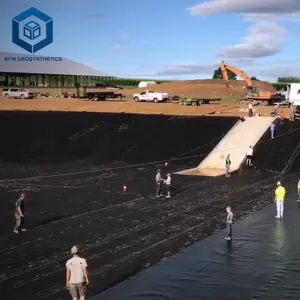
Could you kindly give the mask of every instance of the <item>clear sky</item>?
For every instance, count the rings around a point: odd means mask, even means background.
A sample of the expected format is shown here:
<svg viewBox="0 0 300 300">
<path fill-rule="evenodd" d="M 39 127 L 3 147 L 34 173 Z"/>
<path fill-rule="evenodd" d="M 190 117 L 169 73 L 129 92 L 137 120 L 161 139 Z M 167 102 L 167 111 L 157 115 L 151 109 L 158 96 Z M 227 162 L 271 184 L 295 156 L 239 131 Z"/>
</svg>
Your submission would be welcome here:
<svg viewBox="0 0 300 300">
<path fill-rule="evenodd" d="M 251 76 L 256 76 L 260 79 L 275 80 L 279 76 L 300 76 L 299 64 L 300 60 L 299 42 L 300 16 L 300 0 L 155 0 L 138 1 L 134 0 L 29 0 L 26 5 L 24 0 L 3 0 L 7 3 L 1 5 L 0 18 L 0 51 L 27 53 L 11 42 L 11 23 L 13 17 L 30 7 L 35 7 L 52 17 L 54 21 L 54 43 L 35 54 L 51 56 L 62 56 L 89 65 L 98 70 L 115 76 L 126 77 L 184 79 L 209 78 L 222 59 L 244 70 Z"/>
</svg>

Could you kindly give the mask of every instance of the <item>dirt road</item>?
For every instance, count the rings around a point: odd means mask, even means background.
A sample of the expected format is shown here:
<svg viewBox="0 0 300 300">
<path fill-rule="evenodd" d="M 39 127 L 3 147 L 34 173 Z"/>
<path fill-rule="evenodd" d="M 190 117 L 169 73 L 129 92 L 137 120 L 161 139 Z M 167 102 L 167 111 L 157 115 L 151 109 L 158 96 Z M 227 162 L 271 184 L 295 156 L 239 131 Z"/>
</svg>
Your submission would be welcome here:
<svg viewBox="0 0 300 300">
<path fill-rule="evenodd" d="M 84 112 L 126 113 L 143 114 L 183 115 L 199 116 L 203 115 L 218 116 L 247 116 L 247 104 L 231 103 L 227 103 L 205 104 L 198 107 L 190 106 L 181 106 L 176 103 L 161 103 L 157 104 L 151 103 L 137 103 L 130 101 L 116 101 L 94 102 L 85 100 L 54 98 L 45 98 L 29 100 L 0 98 L 0 110 L 5 111 L 19 110 L 24 111 L 61 111 Z M 270 115 L 273 110 L 273 107 L 259 106 L 255 106 L 255 113 L 258 113 L 262 115 Z M 282 109 L 285 111 L 285 115 L 288 115 L 288 109 Z"/>
</svg>

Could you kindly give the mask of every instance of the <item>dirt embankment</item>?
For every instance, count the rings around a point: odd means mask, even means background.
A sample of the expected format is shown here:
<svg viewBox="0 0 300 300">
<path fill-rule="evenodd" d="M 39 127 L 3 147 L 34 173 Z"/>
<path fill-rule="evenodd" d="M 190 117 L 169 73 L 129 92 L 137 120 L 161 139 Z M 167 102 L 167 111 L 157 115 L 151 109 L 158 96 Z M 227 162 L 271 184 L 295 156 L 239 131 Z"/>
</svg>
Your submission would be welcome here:
<svg viewBox="0 0 300 300">
<path fill-rule="evenodd" d="M 229 85 L 230 87 L 228 89 L 224 80 L 193 80 L 189 81 L 183 81 L 164 83 L 148 88 L 157 92 L 165 92 L 172 96 L 190 97 L 215 98 L 226 98 L 231 97 L 238 98 L 242 98 L 244 94 L 244 88 L 245 84 L 244 81 L 236 80 L 230 81 Z M 259 86 L 262 92 L 275 92 L 274 87 L 269 83 L 260 81 L 256 81 L 256 85 Z M 60 94 L 62 88 L 40 88 L 36 89 L 43 93 Z M 128 89 L 116 90 L 126 96 L 130 96 L 135 93 L 137 93 L 145 89 Z M 87 89 L 87 91 L 103 91 L 106 89 Z M 76 93 L 76 89 L 69 89 L 70 92 Z"/>
<path fill-rule="evenodd" d="M 242 98 L 244 94 L 244 88 L 245 84 L 244 81 L 234 80 L 229 82 L 229 89 L 226 85 L 226 82 L 223 80 L 194 80 L 192 81 L 187 81 L 164 83 L 151 87 L 151 90 L 159 92 L 164 92 L 168 93 L 172 96 L 176 95 L 184 97 L 192 97 L 215 98 L 226 98 L 231 97 Z M 264 82 L 257 82 L 257 86 L 259 86 L 261 91 L 268 92 L 275 92 L 274 87 L 270 83 Z M 130 90 L 124 91 L 125 95 L 139 92 L 144 89 L 138 89 L 134 90 Z"/>
</svg>

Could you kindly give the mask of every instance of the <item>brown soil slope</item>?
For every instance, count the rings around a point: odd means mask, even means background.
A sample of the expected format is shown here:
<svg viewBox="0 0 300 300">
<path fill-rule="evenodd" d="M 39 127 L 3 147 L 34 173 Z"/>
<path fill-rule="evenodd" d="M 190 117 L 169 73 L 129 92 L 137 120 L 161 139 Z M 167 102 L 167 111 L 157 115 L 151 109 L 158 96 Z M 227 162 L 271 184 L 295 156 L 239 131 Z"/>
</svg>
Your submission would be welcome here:
<svg viewBox="0 0 300 300">
<path fill-rule="evenodd" d="M 229 82 L 230 88 L 227 88 L 226 84 L 224 80 L 195 80 L 193 81 L 184 81 L 176 82 L 164 83 L 151 87 L 151 91 L 152 90 L 159 92 L 164 92 L 168 93 L 172 96 L 176 95 L 181 96 L 190 97 L 217 98 L 232 97 L 236 97 L 241 98 L 244 94 L 244 81 L 234 80 Z M 257 82 L 257 86 L 259 86 L 261 91 L 275 92 L 275 90 L 271 84 L 266 82 Z M 128 95 L 139 92 L 144 89 L 137 89 L 135 90 L 127 90 L 122 93 Z"/>
<path fill-rule="evenodd" d="M 183 81 L 164 83 L 156 85 L 151 87 L 151 91 L 152 90 L 159 92 L 165 92 L 172 96 L 177 95 L 177 96 L 188 97 L 216 98 L 222 98 L 231 97 L 242 98 L 244 94 L 243 88 L 245 84 L 244 81 L 236 80 L 230 81 L 230 88 L 227 88 L 226 84 L 224 80 L 192 80 L 190 81 Z M 275 90 L 271 84 L 266 82 L 259 81 L 255 83 L 260 87 L 261 91 L 275 92 Z M 114 91 L 130 96 L 145 89 L 125 89 L 123 90 Z M 59 94 L 62 89 L 40 88 L 36 89 L 45 93 L 57 93 Z M 88 91 L 105 91 L 105 89 L 88 89 Z M 71 89 L 69 90 L 75 93 L 77 89 Z"/>
</svg>

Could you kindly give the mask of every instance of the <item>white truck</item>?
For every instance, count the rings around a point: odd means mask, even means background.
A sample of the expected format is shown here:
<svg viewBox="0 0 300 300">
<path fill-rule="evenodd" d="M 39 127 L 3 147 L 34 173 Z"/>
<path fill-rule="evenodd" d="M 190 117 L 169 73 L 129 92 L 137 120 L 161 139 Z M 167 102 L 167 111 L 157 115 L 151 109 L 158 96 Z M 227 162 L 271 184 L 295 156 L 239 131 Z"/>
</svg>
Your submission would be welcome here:
<svg viewBox="0 0 300 300">
<path fill-rule="evenodd" d="M 292 104 L 296 106 L 300 106 L 300 83 L 292 83 L 287 85 L 287 92 L 286 99 L 290 105 L 291 104 Z"/>
<path fill-rule="evenodd" d="M 289 105 L 292 105 L 296 107 L 296 113 L 295 111 L 296 116 L 300 117 L 300 83 L 292 83 L 287 85 L 287 91 L 286 100 L 288 101 Z"/>
<path fill-rule="evenodd" d="M 3 96 L 7 98 L 15 98 L 28 99 L 32 99 L 36 97 L 36 93 L 32 92 L 30 92 L 26 89 L 20 88 L 5 88 L 7 89 L 3 89 L 2 93 L 2 97 Z"/>
<path fill-rule="evenodd" d="M 160 102 L 164 102 L 169 101 L 169 97 L 168 93 L 157 93 L 153 91 L 149 90 L 145 90 L 140 93 L 134 94 L 133 96 L 133 100 L 136 102 L 153 102 L 157 103 Z"/>
</svg>

